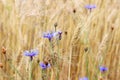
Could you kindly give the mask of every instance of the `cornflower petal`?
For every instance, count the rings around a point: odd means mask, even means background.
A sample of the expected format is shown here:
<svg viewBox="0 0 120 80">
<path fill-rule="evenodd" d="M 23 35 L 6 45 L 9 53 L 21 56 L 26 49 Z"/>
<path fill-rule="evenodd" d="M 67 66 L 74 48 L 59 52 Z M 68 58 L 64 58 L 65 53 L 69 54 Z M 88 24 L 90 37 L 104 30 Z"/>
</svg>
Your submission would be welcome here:
<svg viewBox="0 0 120 80">
<path fill-rule="evenodd" d="M 40 66 L 42 69 L 46 69 L 50 67 L 51 66 L 48 62 L 47 66 L 46 64 L 42 62 L 41 61 Z"/>
<path fill-rule="evenodd" d="M 86 77 L 82 77 L 84 78 L 79 78 L 79 80 L 90 80 Z"/>
<path fill-rule="evenodd" d="M 86 5 L 85 8 L 89 9 L 93 9 L 96 8 L 96 5 Z"/>
<path fill-rule="evenodd" d="M 101 72 L 104 72 L 108 70 L 109 69 L 103 66 L 100 66 L 99 69 Z"/>
</svg>

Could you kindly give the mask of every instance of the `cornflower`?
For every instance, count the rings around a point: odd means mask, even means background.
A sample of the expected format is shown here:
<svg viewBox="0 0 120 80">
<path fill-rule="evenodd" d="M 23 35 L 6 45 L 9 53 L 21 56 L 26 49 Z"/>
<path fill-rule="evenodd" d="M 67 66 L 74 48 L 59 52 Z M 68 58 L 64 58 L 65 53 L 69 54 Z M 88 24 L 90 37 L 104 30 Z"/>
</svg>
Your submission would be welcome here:
<svg viewBox="0 0 120 80">
<path fill-rule="evenodd" d="M 90 80 L 86 77 L 82 77 L 84 78 L 79 78 L 79 80 Z"/>
<path fill-rule="evenodd" d="M 46 69 L 50 67 L 51 66 L 50 63 L 46 62 L 42 62 L 41 61 L 40 66 L 42 69 Z"/>
<path fill-rule="evenodd" d="M 103 66 L 100 66 L 99 69 L 101 72 L 105 72 L 109 69 Z"/>
<path fill-rule="evenodd" d="M 96 5 L 86 5 L 85 8 L 90 10 L 90 13 L 92 9 L 96 8 Z"/>
<path fill-rule="evenodd" d="M 31 61 L 32 61 L 34 56 L 38 55 L 39 52 L 37 51 L 39 50 L 33 49 L 31 50 L 27 51 L 29 50 L 24 51 L 24 55 L 27 56 L 29 56 Z"/>
<path fill-rule="evenodd" d="M 43 36 L 44 38 L 48 38 L 50 42 L 54 36 L 54 33 L 50 32 L 52 33 L 44 33 Z"/>
</svg>

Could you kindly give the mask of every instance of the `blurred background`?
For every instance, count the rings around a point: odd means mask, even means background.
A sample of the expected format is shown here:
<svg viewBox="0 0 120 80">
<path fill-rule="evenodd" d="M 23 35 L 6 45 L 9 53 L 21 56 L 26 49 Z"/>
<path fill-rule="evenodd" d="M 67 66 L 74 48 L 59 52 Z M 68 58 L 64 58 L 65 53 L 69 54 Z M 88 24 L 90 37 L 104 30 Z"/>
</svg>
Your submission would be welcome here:
<svg viewBox="0 0 120 80">
<path fill-rule="evenodd" d="M 23 53 L 26 50 L 37 48 L 39 51 L 39 55 L 34 57 L 34 66 L 32 72 L 33 80 L 42 80 L 42 71 L 38 63 L 41 62 L 45 59 L 51 57 L 49 56 L 50 52 L 49 41 L 43 37 L 43 32 L 51 32 L 55 30 L 55 25 L 57 24 L 56 31 L 62 31 L 62 38 L 59 42 L 59 56 L 60 58 L 59 80 L 79 80 L 79 78 L 85 76 L 89 77 L 89 80 L 120 80 L 120 0 L 0 0 L 0 49 L 5 48 L 7 54 L 2 54 L 2 50 L 0 53 L 0 62 L 2 66 L 0 69 L 0 80 L 24 80 L 20 77 L 22 76 L 28 80 L 29 69 L 28 71 L 29 65 L 29 57 L 24 56 Z M 51 74 L 47 80 L 57 80 L 55 77 L 55 73 L 51 65 L 51 68 L 47 69 L 47 74 Z M 104 75 L 99 70 L 99 66 L 103 65 L 109 69 Z M 92 9 L 89 9 L 84 6 L 89 5 L 89 4 L 96 5 L 96 8 Z M 11 66 L 6 60 L 6 58 L 11 62 Z M 58 53 L 57 50 L 54 50 L 55 53 Z M 17 74 L 20 72 L 21 76 Z"/>
</svg>

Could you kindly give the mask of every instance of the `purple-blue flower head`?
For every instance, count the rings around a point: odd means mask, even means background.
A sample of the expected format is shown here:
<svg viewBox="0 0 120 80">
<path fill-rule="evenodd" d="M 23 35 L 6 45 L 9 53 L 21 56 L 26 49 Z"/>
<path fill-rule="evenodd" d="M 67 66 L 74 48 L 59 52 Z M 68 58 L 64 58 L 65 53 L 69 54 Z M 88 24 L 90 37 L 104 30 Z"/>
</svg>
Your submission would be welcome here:
<svg viewBox="0 0 120 80">
<path fill-rule="evenodd" d="M 50 67 L 51 66 L 50 63 L 44 64 L 46 63 L 41 62 L 40 65 L 40 66 L 42 69 L 46 69 Z"/>
<path fill-rule="evenodd" d="M 57 31 L 53 33 L 54 37 L 55 37 L 62 34 L 62 32 L 61 31 Z"/>
<path fill-rule="evenodd" d="M 62 33 L 62 31 L 58 31 L 58 34 L 61 35 Z"/>
<path fill-rule="evenodd" d="M 62 32 L 61 31 L 57 31 L 57 32 L 45 33 L 43 35 L 44 38 L 48 38 L 50 42 L 53 37 L 54 39 L 54 37 L 59 39 L 60 41 L 61 39 Z"/>
<path fill-rule="evenodd" d="M 44 33 L 43 36 L 44 38 L 48 38 L 50 42 L 51 40 L 54 36 L 54 33 L 50 32 L 52 33 Z"/>
<path fill-rule="evenodd" d="M 96 8 L 96 5 L 86 5 L 85 8 L 90 9 L 90 10 Z"/>
<path fill-rule="evenodd" d="M 108 70 L 109 69 L 103 66 L 100 66 L 99 69 L 101 72 L 104 72 Z"/>
<path fill-rule="evenodd" d="M 62 36 L 62 32 L 60 31 L 58 32 L 59 36 L 59 40 L 61 40 Z"/>
<path fill-rule="evenodd" d="M 62 37 L 62 31 L 58 31 L 54 33 L 54 37 L 58 38 L 60 41 Z"/>
<path fill-rule="evenodd" d="M 86 77 L 82 77 L 84 78 L 79 78 L 79 80 L 90 80 Z"/>
<path fill-rule="evenodd" d="M 40 52 L 38 51 L 39 50 L 33 49 L 31 50 L 27 51 L 29 50 L 24 51 L 24 55 L 27 56 L 29 56 L 31 59 L 32 61 L 32 58 L 38 54 Z"/>
</svg>

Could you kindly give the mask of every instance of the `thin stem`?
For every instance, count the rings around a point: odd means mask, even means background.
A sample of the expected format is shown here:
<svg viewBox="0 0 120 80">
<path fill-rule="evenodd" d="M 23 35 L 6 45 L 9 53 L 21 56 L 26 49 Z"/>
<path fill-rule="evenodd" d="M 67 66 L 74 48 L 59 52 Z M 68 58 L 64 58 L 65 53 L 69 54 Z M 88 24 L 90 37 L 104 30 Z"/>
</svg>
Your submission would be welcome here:
<svg viewBox="0 0 120 80">
<path fill-rule="evenodd" d="M 30 69 L 29 76 L 29 80 L 32 80 L 32 61 L 30 61 Z"/>
<path fill-rule="evenodd" d="M 56 31 L 56 26 L 55 28 L 55 33 Z"/>
<path fill-rule="evenodd" d="M 59 40 L 57 38 L 57 45 L 58 47 L 57 52 L 57 56 L 58 58 L 56 62 L 57 64 L 56 63 L 57 67 L 57 80 L 59 80 L 59 55 L 60 57 L 59 53 L 60 55 L 59 48 Z"/>
<path fill-rule="evenodd" d="M 51 53 L 52 61 L 52 65 L 54 65 L 54 51 L 52 42 L 50 42 Z"/>
</svg>

